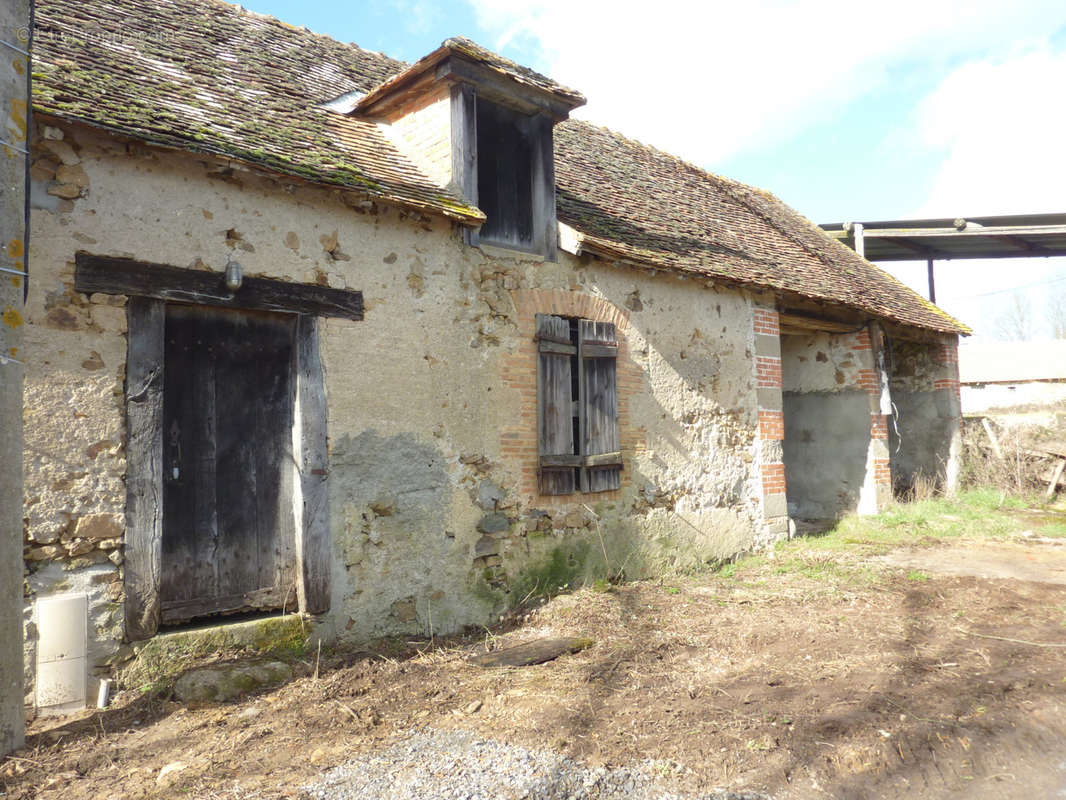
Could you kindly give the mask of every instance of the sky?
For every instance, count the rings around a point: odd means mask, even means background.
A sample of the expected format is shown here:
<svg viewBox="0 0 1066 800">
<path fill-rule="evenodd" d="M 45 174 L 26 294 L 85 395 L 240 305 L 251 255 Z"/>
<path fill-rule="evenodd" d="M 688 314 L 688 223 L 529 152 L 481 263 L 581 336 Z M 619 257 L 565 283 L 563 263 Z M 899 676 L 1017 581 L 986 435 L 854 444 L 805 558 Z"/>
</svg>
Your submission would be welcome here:
<svg viewBox="0 0 1066 800">
<path fill-rule="evenodd" d="M 767 189 L 816 223 L 997 214 L 1066 212 L 1066 5 L 1062 0 L 969 1 L 897 0 L 890 4 L 847 0 L 750 0 L 740 3 L 658 0 L 653 4 L 608 0 L 368 0 L 356 4 L 309 0 L 242 0 L 246 8 L 408 61 L 418 60 L 450 36 L 462 35 L 585 93 L 589 103 L 575 115 L 677 155 L 709 171 Z M 938 303 L 975 329 L 975 339 L 1001 336 L 1013 309 L 1020 308 L 1034 339 L 1050 335 L 1046 309 L 1066 288 L 1066 259 L 939 262 L 936 269 Z M 924 294 L 926 269 L 923 263 L 882 266 Z"/>
</svg>

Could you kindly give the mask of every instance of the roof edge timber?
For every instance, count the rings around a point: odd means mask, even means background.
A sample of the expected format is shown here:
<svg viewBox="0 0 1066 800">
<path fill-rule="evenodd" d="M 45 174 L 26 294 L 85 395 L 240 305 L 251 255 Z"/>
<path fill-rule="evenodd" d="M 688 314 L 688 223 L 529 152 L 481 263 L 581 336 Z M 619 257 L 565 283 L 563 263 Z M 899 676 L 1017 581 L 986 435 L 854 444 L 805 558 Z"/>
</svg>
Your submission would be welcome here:
<svg viewBox="0 0 1066 800">
<path fill-rule="evenodd" d="M 78 116 L 61 114 L 34 106 L 33 111 L 35 118 L 54 120 L 81 125 L 132 141 L 167 150 L 197 154 L 240 165 L 245 169 L 282 177 L 321 188 L 334 189 L 363 196 L 369 199 L 411 211 L 443 217 L 466 227 L 480 227 L 485 221 L 484 213 L 473 207 L 464 206 L 447 198 L 438 206 L 412 199 L 399 197 L 376 191 L 364 185 L 343 182 L 339 180 L 335 182 L 302 174 L 297 167 L 271 163 L 244 156 L 177 137 L 154 137 L 107 125 Z"/>
<path fill-rule="evenodd" d="M 731 279 L 722 276 L 710 275 L 695 269 L 688 269 L 676 264 L 662 264 L 649 254 L 645 259 L 612 246 L 609 241 L 588 235 L 575 228 L 577 243 L 574 254 L 578 256 L 585 254 L 653 272 L 664 272 L 701 278 L 710 283 L 742 289 L 772 292 L 779 305 L 786 305 L 789 297 L 798 297 L 815 303 L 835 306 L 857 314 L 868 320 L 875 320 L 890 324 L 896 328 L 942 334 L 971 335 L 973 331 L 941 310 L 935 309 L 946 318 L 944 328 L 937 328 L 905 322 L 877 312 L 858 304 L 845 302 L 838 299 L 782 287 L 767 283 Z M 826 318 L 835 321 L 830 313 Z"/>
<path fill-rule="evenodd" d="M 570 111 L 585 104 L 586 98 L 579 92 L 549 81 L 551 88 L 537 85 L 514 70 L 504 67 L 510 62 L 462 38 L 450 38 L 434 51 L 371 90 L 354 105 L 351 113 L 373 119 L 386 119 L 413 99 L 441 84 L 463 83 L 476 86 L 480 96 L 529 114 L 546 113 L 557 122 L 568 118 Z"/>
</svg>

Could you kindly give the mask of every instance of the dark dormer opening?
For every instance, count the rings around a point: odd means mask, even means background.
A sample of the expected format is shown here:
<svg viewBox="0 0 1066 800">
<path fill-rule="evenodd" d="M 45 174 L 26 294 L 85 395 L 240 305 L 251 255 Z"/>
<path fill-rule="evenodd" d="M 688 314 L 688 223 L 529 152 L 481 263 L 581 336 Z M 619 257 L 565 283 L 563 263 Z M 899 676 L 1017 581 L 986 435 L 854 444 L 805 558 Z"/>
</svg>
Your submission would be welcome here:
<svg viewBox="0 0 1066 800">
<path fill-rule="evenodd" d="M 579 93 L 460 37 L 446 40 L 440 48 L 361 97 L 343 96 L 327 107 L 395 128 L 397 146 L 430 176 L 436 178 L 464 213 L 463 241 L 474 247 L 484 243 L 542 255 L 546 260 L 556 260 L 558 229 L 556 215 L 553 152 L 553 126 L 586 100 Z M 481 224 L 479 210 L 487 220 Z"/>
<path fill-rule="evenodd" d="M 478 97 L 476 105 L 477 177 L 477 203 L 487 218 L 480 231 L 480 239 L 486 243 L 531 250 L 535 248 L 533 190 L 534 155 L 533 120 L 528 116 Z"/>
</svg>

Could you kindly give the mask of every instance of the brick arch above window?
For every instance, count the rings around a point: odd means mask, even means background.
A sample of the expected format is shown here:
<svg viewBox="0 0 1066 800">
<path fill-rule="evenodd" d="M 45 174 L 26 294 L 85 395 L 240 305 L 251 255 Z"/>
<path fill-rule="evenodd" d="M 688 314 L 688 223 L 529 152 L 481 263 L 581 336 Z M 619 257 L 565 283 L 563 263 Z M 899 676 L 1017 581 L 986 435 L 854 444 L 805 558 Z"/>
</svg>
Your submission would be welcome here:
<svg viewBox="0 0 1066 800">
<path fill-rule="evenodd" d="M 599 322 L 609 322 L 614 324 L 620 337 L 624 336 L 629 327 L 629 315 L 628 311 L 615 305 L 605 298 L 583 292 L 576 292 L 564 289 L 524 289 L 511 291 L 511 296 L 520 317 L 531 319 L 537 314 L 547 314 L 564 317 L 582 318 Z"/>
</svg>

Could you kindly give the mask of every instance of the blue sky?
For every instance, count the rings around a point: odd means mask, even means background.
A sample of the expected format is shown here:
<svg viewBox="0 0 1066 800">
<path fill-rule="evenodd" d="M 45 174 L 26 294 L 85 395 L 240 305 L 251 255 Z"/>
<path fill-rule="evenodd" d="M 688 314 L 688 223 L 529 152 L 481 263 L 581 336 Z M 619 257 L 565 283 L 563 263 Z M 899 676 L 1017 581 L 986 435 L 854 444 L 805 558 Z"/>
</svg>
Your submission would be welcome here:
<svg viewBox="0 0 1066 800">
<path fill-rule="evenodd" d="M 1066 39 L 1066 4 L 1059 0 L 944 2 L 940 0 L 896 0 L 892 4 L 831 0 L 749 0 L 746 4 L 659 0 L 652 6 L 607 0 L 370 0 L 355 5 L 311 0 L 244 0 L 245 7 L 408 61 L 417 60 L 450 35 L 462 34 L 586 93 L 590 102 L 577 115 L 678 155 L 704 168 L 772 191 L 815 222 L 1066 211 Z M 1047 332 L 1043 314 L 1049 298 L 1066 291 L 1066 259 L 944 263 L 937 267 L 938 302 L 986 336 L 994 333 L 1013 296 L 1004 289 L 1022 285 L 1035 337 Z M 925 265 L 884 265 L 908 283 L 924 289 Z"/>
</svg>

